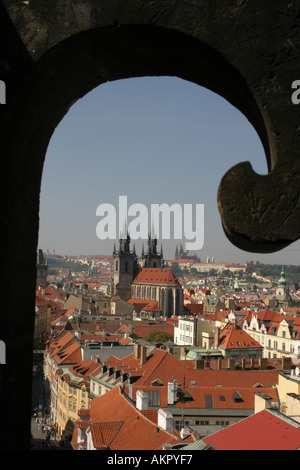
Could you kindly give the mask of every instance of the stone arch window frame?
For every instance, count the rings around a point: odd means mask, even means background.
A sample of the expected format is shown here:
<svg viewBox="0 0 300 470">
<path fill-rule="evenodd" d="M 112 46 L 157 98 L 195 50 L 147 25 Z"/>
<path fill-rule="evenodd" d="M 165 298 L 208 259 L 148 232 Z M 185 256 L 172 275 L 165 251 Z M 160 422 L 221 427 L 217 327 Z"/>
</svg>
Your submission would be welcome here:
<svg viewBox="0 0 300 470">
<path fill-rule="evenodd" d="M 8 119 L 5 118 L 2 128 L 3 134 L 8 136 L 3 143 L 3 152 L 8 154 L 6 175 L 13 174 L 12 170 L 19 160 L 17 155 L 21 155 L 33 171 L 26 169 L 28 177 L 26 182 L 22 174 L 18 176 L 21 180 L 12 189 L 12 196 L 6 205 L 7 213 L 14 213 L 13 208 L 21 214 L 23 205 L 21 201 L 32 200 L 31 208 L 27 207 L 22 217 L 17 220 L 10 219 L 9 230 L 5 227 L 3 247 L 9 240 L 9 231 L 19 233 L 25 219 L 33 221 L 30 227 L 24 224 L 23 239 L 31 239 L 24 251 L 25 241 L 21 241 L 15 252 L 14 256 L 21 262 L 32 262 L 32 266 L 28 272 L 29 284 L 31 279 L 33 284 L 35 276 L 35 255 L 37 239 L 39 203 L 38 198 L 44 158 L 50 138 L 55 128 L 74 101 L 83 96 L 94 87 L 108 80 L 153 74 L 158 75 L 175 75 L 206 87 L 218 93 L 218 84 L 213 82 L 213 77 L 204 76 L 199 80 L 195 80 L 193 67 L 186 67 L 185 60 L 193 61 L 193 41 L 201 42 L 202 29 L 194 26 L 202 23 L 199 13 L 195 12 L 195 22 L 191 25 L 189 18 L 194 13 L 192 10 L 179 25 L 174 20 L 178 13 L 175 8 L 172 19 L 167 15 L 161 16 L 160 27 L 151 25 L 151 20 L 144 18 L 145 25 L 141 23 L 141 18 L 136 18 L 134 12 L 129 12 L 125 29 L 129 28 L 130 32 L 123 41 L 117 38 L 124 30 L 123 11 L 118 17 L 120 22 L 112 26 L 110 14 L 106 12 L 101 20 L 109 27 L 101 27 L 105 32 L 100 52 L 108 49 L 108 55 L 116 53 L 120 59 L 124 55 L 123 65 L 117 64 L 116 67 L 108 60 L 108 68 L 104 62 L 100 68 L 96 60 L 94 71 L 89 71 L 88 61 L 95 57 L 91 54 L 80 53 L 78 57 L 85 75 L 81 84 L 80 76 L 74 73 L 76 66 L 66 74 L 73 51 L 78 51 L 78 37 L 73 41 L 74 30 L 69 29 L 63 32 L 65 38 L 61 43 L 57 35 L 48 34 L 46 39 L 36 42 L 37 50 L 33 49 L 30 41 L 35 41 L 35 37 L 30 38 L 23 37 L 26 44 L 22 42 L 21 36 L 14 32 L 17 42 L 13 43 L 10 53 L 15 47 L 21 59 L 18 63 L 18 69 L 13 65 L 12 72 L 12 80 L 8 75 L 7 92 L 8 99 L 6 105 L 8 112 Z M 280 127 L 281 113 L 275 112 L 280 109 L 280 96 L 278 103 L 275 98 L 273 109 L 270 101 L 273 97 L 270 89 L 269 97 L 263 92 L 264 84 L 255 92 L 255 81 L 252 76 L 253 88 L 251 92 L 238 69 L 242 66 L 239 58 L 234 57 L 235 67 L 230 65 L 230 52 L 225 44 L 219 47 L 224 49 L 218 53 L 218 47 L 214 47 L 213 30 L 210 42 L 203 46 L 204 60 L 200 59 L 194 70 L 205 69 L 202 65 L 214 63 L 211 59 L 216 58 L 215 65 L 216 74 L 218 78 L 223 65 L 228 74 L 224 73 L 225 81 L 224 88 L 226 96 L 219 91 L 220 95 L 224 97 L 245 114 L 253 125 L 262 140 L 269 166 L 272 171 L 271 182 L 279 181 L 278 188 L 281 183 L 279 178 L 283 164 L 276 173 L 277 161 L 283 161 L 283 153 L 276 139 L 280 134 L 276 128 Z M 22 286 L 18 296 L 25 299 L 23 317 L 18 317 L 16 304 L 11 305 L 12 321 L 6 321 L 2 333 L 8 340 L 15 337 L 14 314 L 19 318 L 18 329 L 29 333 L 25 342 L 16 346 L 16 350 L 10 356 L 10 360 L 13 365 L 12 370 L 17 370 L 17 358 L 22 355 L 29 360 L 24 361 L 22 373 L 18 370 L 19 376 L 13 378 L 14 388 L 21 388 L 22 384 L 27 382 L 26 376 L 31 373 L 32 341 L 30 334 L 32 327 L 31 315 L 34 307 L 28 295 Z M 255 246 L 262 250 L 276 251 L 276 247 L 285 246 L 291 242 L 298 229 L 292 230 L 291 236 L 288 240 L 283 236 L 271 243 L 271 236 L 267 240 L 258 237 L 256 242 L 246 235 L 242 241 L 235 231 L 236 227 L 224 224 L 229 239 L 235 244 Z M 240 176 L 241 180 L 247 181 L 246 175 L 250 176 L 249 184 L 253 183 L 253 175 L 249 166 L 242 164 L 236 168 L 235 176 Z M 8 132 L 14 118 L 20 108 L 25 111 L 20 117 L 19 126 L 14 126 L 15 132 L 13 138 L 16 143 L 15 147 Z M 155 52 L 149 50 L 155 44 L 160 48 L 164 61 L 163 65 L 161 58 L 156 64 L 154 58 Z M 147 37 L 144 57 L 137 59 L 138 51 L 132 46 L 132 42 L 139 45 L 139 49 L 144 51 L 143 45 L 143 36 Z M 152 35 L 153 41 L 144 32 L 152 30 L 159 31 L 164 25 L 165 29 L 163 34 Z M 231 187 L 230 180 L 225 178 L 222 183 L 225 193 Z M 12 438 L 8 437 L 2 440 L 2 445 L 5 441 L 7 447 L 13 447 Z M 3 402 L 10 401 L 9 393 L 1 390 Z M 289 66 L 293 70 L 293 57 L 284 62 L 289 72 Z M 185 35 L 188 35 L 191 46 L 188 50 L 184 47 Z M 23 391 L 25 399 L 30 397 L 30 388 L 28 384 Z M 58 76 L 65 89 L 58 93 L 57 86 Z M 225 19 L 225 15 L 219 15 L 222 21 L 218 19 L 214 28 L 218 28 Z M 128 65 L 132 60 L 140 63 L 137 68 Z M 4 259 L 3 272 L 8 269 L 8 260 Z M 179 35 L 181 39 L 174 42 L 172 35 Z M 20 432 L 24 437 L 22 447 L 26 439 L 28 445 L 29 437 Z M 260 48 L 260 56 L 264 58 L 263 44 Z M 60 47 L 64 47 L 67 41 L 70 47 L 69 51 Z M 184 59 L 175 63 L 179 53 Z M 220 56 L 228 58 L 225 64 L 220 60 Z M 278 114 L 278 118 L 272 121 L 272 113 Z M 283 106 L 283 113 L 288 116 L 287 107 Z M 228 85 L 230 80 L 233 96 L 231 96 Z M 20 195 L 14 193 L 15 188 L 20 188 Z M 277 224 L 283 231 L 283 224 L 277 220 Z M 1 4 L 2 13 L 8 17 L 7 13 Z M 178 54 L 169 61 L 169 54 Z M 287 163 L 292 162 L 291 157 L 287 156 Z M 109 44 L 110 34 L 115 37 Z M 51 28 L 55 27 L 56 22 L 52 21 Z M 124 54 L 124 48 L 128 50 L 130 54 Z M 222 213 L 222 219 L 226 220 L 226 214 Z M 4 421 L 12 418 L 5 415 Z M 97 25 L 93 24 L 93 30 L 97 29 Z M 82 34 L 89 36 L 88 30 Z M 94 43 L 89 37 L 87 42 Z M 53 42 L 47 44 L 50 37 Z M 170 43 L 168 48 L 164 40 Z M 234 176 L 234 172 L 230 172 L 230 177 Z M 21 20 L 21 30 L 22 21 L 26 22 L 26 18 Z M 275 47 L 276 53 L 276 38 L 274 38 Z M 235 95 L 236 90 L 241 96 Z M 266 89 L 269 83 L 266 79 Z M 19 184 L 23 179 L 24 185 Z M 18 71 L 22 72 L 18 78 Z M 247 49 L 244 56 L 247 58 Z M 228 211 L 232 209 L 229 204 Z M 244 35 L 240 30 L 239 35 Z M 246 49 L 247 43 L 243 42 Z M 34 232 L 35 236 L 29 237 Z M 270 154 L 273 147 L 273 155 Z M 295 220 L 291 217 L 291 223 Z M 83 33 L 77 31 L 79 35 Z M 210 50 L 212 54 L 210 59 Z"/>
</svg>

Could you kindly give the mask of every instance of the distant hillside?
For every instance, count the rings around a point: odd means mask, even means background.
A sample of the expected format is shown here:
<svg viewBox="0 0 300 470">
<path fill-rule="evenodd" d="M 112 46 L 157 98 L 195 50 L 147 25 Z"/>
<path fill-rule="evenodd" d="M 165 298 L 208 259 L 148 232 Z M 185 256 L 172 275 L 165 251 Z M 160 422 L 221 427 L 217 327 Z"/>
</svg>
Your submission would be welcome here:
<svg viewBox="0 0 300 470">
<path fill-rule="evenodd" d="M 69 269 L 74 272 L 87 271 L 88 269 L 88 265 L 77 262 L 76 263 L 74 262 L 68 261 L 63 258 L 59 256 L 55 256 L 47 257 L 46 255 L 47 262 L 50 269 L 54 268 L 58 268 Z"/>
<path fill-rule="evenodd" d="M 250 261 L 247 267 L 247 274 L 251 274 L 255 272 L 263 277 L 276 278 L 277 281 L 281 276 L 282 268 L 284 271 L 286 280 L 291 283 L 300 283 L 300 265 L 281 265 L 263 264 L 257 261 L 257 262 Z"/>
</svg>

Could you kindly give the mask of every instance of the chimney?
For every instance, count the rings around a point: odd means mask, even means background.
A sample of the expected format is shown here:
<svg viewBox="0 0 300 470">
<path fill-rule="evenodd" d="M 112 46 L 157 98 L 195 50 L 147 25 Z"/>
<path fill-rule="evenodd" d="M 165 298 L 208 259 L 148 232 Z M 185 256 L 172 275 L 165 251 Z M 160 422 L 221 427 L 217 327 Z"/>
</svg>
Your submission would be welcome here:
<svg viewBox="0 0 300 470">
<path fill-rule="evenodd" d="M 199 359 L 195 360 L 195 363 L 194 368 L 197 369 L 202 369 L 200 370 L 204 369 L 204 360 L 202 359 Z"/>
<path fill-rule="evenodd" d="M 145 346 L 141 346 L 140 353 L 140 364 L 141 366 L 145 364 L 147 359 L 147 347 Z"/>
<path fill-rule="evenodd" d="M 289 370 L 289 371 L 291 370 L 292 358 L 290 357 L 283 357 L 282 360 L 282 370 Z"/>
<path fill-rule="evenodd" d="M 140 355 L 140 351 L 141 347 L 139 343 L 135 342 L 137 343 L 134 343 L 134 357 L 135 359 L 139 359 Z"/>
<path fill-rule="evenodd" d="M 136 408 L 139 410 L 144 410 L 148 409 L 149 405 L 149 398 L 147 394 L 143 391 L 142 390 L 138 390 L 136 393 Z"/>
<path fill-rule="evenodd" d="M 184 347 L 180 347 L 180 360 L 185 360 L 185 349 Z"/>
<path fill-rule="evenodd" d="M 260 358 L 259 361 L 259 369 L 262 370 L 267 370 L 268 366 L 268 359 L 266 358 Z"/>
<path fill-rule="evenodd" d="M 220 330 L 219 327 L 215 327 L 213 331 L 214 337 L 214 349 L 217 349 L 218 348 L 219 340 L 219 334 Z"/>
<path fill-rule="evenodd" d="M 175 382 L 168 382 L 168 405 L 174 405 L 174 404 L 177 400 L 177 388 Z"/>
<path fill-rule="evenodd" d="M 257 413 L 261 411 L 266 409 L 270 409 L 272 405 L 272 397 L 271 397 L 268 395 L 267 394 L 258 392 L 259 393 L 255 393 L 254 412 L 255 413 Z"/>
<path fill-rule="evenodd" d="M 164 409 L 159 409 L 158 412 L 158 423 L 157 423 L 159 427 L 168 432 L 173 434 L 173 418 L 172 414 L 168 411 Z"/>
</svg>

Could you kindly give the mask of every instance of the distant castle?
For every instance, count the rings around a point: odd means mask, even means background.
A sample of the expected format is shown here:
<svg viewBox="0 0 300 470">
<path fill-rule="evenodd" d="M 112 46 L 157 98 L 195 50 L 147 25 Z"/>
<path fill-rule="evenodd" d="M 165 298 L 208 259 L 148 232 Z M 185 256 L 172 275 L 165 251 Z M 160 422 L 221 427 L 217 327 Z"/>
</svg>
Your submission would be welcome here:
<svg viewBox="0 0 300 470">
<path fill-rule="evenodd" d="M 183 259 L 187 259 L 192 260 L 196 262 L 199 262 L 200 260 L 196 253 L 191 251 L 184 251 L 181 243 L 180 241 L 180 244 L 176 246 L 175 255 L 175 260 Z"/>
<path fill-rule="evenodd" d="M 112 287 L 112 295 L 117 295 L 126 301 L 135 299 L 140 300 L 148 300 L 153 302 L 153 310 L 157 304 L 158 311 L 165 317 L 175 315 L 179 315 L 183 313 L 183 291 L 182 287 L 171 268 L 165 268 L 162 250 L 158 254 L 157 247 L 157 238 L 152 238 L 149 234 L 147 251 L 142 248 L 141 262 L 140 266 L 134 246 L 132 252 L 130 249 L 130 237 L 128 233 L 119 240 L 119 250 L 114 246 L 113 254 L 114 262 L 114 273 Z"/>
</svg>

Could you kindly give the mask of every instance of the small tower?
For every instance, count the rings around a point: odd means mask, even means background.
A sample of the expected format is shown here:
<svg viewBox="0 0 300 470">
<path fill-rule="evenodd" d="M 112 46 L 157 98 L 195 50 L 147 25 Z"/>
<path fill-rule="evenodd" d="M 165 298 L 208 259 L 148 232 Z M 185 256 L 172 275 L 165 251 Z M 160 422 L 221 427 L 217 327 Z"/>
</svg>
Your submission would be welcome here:
<svg viewBox="0 0 300 470">
<path fill-rule="evenodd" d="M 137 273 L 138 269 L 137 256 L 136 258 L 135 247 L 131 253 L 130 248 L 130 237 L 127 231 L 126 237 L 123 231 L 123 235 L 119 242 L 119 250 L 116 250 L 115 245 L 113 253 L 114 263 L 114 275 L 112 289 L 112 295 L 118 295 L 124 300 L 128 300 L 131 296 L 131 285 L 134 278 Z"/>
<path fill-rule="evenodd" d="M 276 297 L 283 298 L 287 298 L 289 294 L 289 290 L 287 286 L 287 283 L 285 277 L 284 269 L 282 267 L 281 276 L 278 282 L 278 284 L 276 290 Z"/>
<path fill-rule="evenodd" d="M 142 253 L 142 266 L 145 268 L 159 268 L 163 266 L 162 259 L 162 249 L 160 254 L 157 251 L 157 240 L 156 238 L 152 238 L 150 234 L 149 233 L 148 240 L 148 249 L 146 253 L 144 252 L 144 248 L 143 246 Z"/>
<path fill-rule="evenodd" d="M 37 288 L 40 284 L 41 285 L 45 286 L 47 281 L 47 277 L 48 265 L 46 261 L 45 260 L 43 252 L 40 248 L 37 255 L 36 273 L 37 272 L 36 282 L 36 286 Z"/>
</svg>

